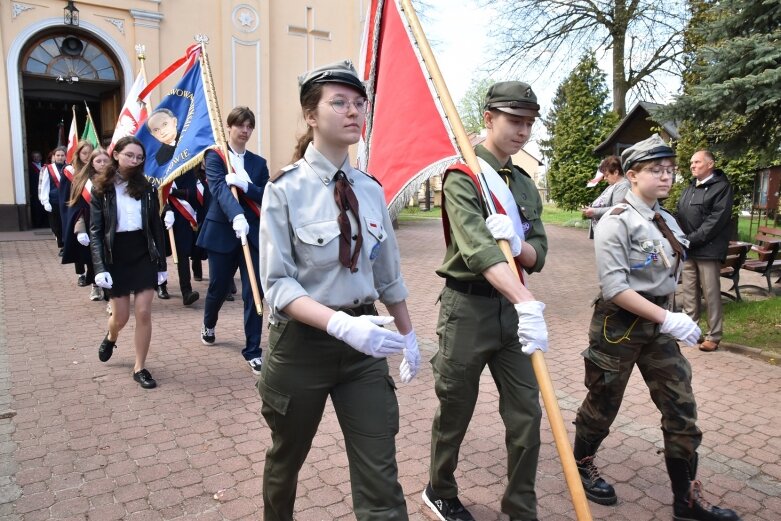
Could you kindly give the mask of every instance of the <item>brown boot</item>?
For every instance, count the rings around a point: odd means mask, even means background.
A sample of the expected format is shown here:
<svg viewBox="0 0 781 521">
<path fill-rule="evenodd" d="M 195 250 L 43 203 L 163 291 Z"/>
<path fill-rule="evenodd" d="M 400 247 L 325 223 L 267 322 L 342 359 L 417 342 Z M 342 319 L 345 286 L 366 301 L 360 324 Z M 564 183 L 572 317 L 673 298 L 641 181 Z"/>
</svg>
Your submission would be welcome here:
<svg viewBox="0 0 781 521">
<path fill-rule="evenodd" d="M 719 342 L 714 342 L 710 340 L 705 340 L 700 344 L 699 349 L 702 351 L 707 352 L 711 352 L 717 350 L 719 345 Z"/>
</svg>

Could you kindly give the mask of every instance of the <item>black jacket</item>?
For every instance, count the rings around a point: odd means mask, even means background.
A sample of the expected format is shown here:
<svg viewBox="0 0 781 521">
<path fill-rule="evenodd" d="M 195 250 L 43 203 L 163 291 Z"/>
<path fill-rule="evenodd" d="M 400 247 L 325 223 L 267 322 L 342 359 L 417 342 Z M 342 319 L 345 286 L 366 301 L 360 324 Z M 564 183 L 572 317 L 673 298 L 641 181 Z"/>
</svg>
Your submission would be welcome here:
<svg viewBox="0 0 781 521">
<path fill-rule="evenodd" d="M 90 211 L 90 246 L 95 273 L 99 273 L 109 271 L 107 267 L 113 264 L 112 248 L 117 225 L 116 188 L 111 186 L 101 195 L 97 195 L 93 189 Z M 160 212 L 157 191 L 152 185 L 148 185 L 143 194 L 141 201 L 142 223 L 142 229 L 145 235 L 152 262 L 156 263 L 158 272 L 166 271 L 165 247 L 163 227 Z"/>
<path fill-rule="evenodd" d="M 688 257 L 697 260 L 716 260 L 723 261 L 726 256 L 731 233 L 730 221 L 732 217 L 733 199 L 733 190 L 724 172 L 715 168 L 712 178 L 700 186 L 696 186 L 696 179 L 692 180 L 691 184 L 685 189 L 677 205 L 677 221 L 690 243 L 688 251 Z"/>
</svg>

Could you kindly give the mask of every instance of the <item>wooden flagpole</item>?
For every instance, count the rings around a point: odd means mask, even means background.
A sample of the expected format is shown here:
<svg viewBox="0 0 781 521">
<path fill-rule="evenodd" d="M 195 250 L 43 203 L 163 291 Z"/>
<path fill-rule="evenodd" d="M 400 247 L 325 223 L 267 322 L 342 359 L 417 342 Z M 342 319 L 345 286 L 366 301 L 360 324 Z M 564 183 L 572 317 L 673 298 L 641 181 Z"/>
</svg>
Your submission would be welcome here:
<svg viewBox="0 0 781 521">
<path fill-rule="evenodd" d="M 574 458 L 572 450 L 544 356 L 542 352 L 536 351 L 530 356 L 541 393 L 574 507 L 578 521 L 591 521 L 592 517 Z M 463 158 L 473 172 L 480 173 L 481 169 L 460 118 L 448 90 L 431 49 L 410 0 L 400 0 L 401 6 L 437 93 L 455 136 L 457 144 Z M 512 270 L 518 275 L 508 242 L 503 240 L 498 242 Z"/>
<path fill-rule="evenodd" d="M 145 86 L 147 81 L 144 62 L 145 60 L 145 47 L 142 45 L 136 45 L 135 49 L 137 53 L 137 58 L 140 63 L 140 72 L 144 81 Z M 167 230 L 173 261 L 176 266 L 179 262 L 177 249 L 176 249 L 174 233 L 172 227 Z"/>
<path fill-rule="evenodd" d="M 209 37 L 200 34 L 194 37 L 201 47 L 202 75 L 207 104 L 212 125 L 219 142 L 218 144 L 222 150 L 227 172 L 230 172 L 232 167 L 229 160 L 229 151 L 227 142 L 224 135 L 223 123 L 220 113 L 208 58 L 205 47 Z M 257 313 L 262 317 L 263 313 L 263 305 L 255 274 L 255 270 L 246 236 L 245 234 L 241 239 L 243 252 Z M 235 199 L 239 201 L 237 188 L 232 186 L 231 191 Z"/>
</svg>

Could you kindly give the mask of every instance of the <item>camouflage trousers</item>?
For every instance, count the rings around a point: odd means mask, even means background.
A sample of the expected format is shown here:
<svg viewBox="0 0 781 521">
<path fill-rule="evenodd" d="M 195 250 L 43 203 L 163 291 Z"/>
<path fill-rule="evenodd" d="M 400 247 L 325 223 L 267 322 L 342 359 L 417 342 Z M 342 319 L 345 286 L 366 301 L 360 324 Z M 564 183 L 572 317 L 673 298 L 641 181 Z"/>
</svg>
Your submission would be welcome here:
<svg viewBox="0 0 781 521">
<path fill-rule="evenodd" d="M 589 331 L 589 347 L 582 354 L 585 359 L 585 383 L 588 393 L 576 416 L 576 436 L 598 446 L 606 436 L 619 410 L 628 381 L 636 364 L 649 388 L 651 397 L 662 416 L 665 457 L 691 460 L 701 442 L 702 434 L 696 425 L 696 405 L 691 386 L 691 366 L 680 350 L 674 338 L 668 335 L 659 333 L 659 325 L 644 319 L 600 298 L 596 303 Z M 666 299 L 657 297 L 649 299 L 666 308 Z"/>
</svg>

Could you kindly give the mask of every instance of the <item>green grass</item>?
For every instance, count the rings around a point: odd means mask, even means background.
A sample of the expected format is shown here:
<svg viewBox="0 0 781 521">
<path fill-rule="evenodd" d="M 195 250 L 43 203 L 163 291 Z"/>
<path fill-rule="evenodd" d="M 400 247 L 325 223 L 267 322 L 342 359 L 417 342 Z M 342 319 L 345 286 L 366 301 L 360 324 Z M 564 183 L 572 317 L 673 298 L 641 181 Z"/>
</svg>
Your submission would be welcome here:
<svg viewBox="0 0 781 521">
<path fill-rule="evenodd" d="M 432 206 L 430 211 L 421 210 L 419 207 L 407 207 L 402 210 L 398 217 L 399 222 L 419 220 L 420 219 L 441 219 L 441 208 Z"/>
<path fill-rule="evenodd" d="M 757 348 L 769 351 L 781 356 L 781 298 L 773 297 L 766 300 L 754 301 L 732 302 L 724 304 L 724 341 Z"/>
<path fill-rule="evenodd" d="M 574 227 L 588 229 L 589 225 L 589 220 L 582 218 L 580 211 L 569 211 L 560 209 L 553 203 L 546 203 L 543 208 L 542 219 L 544 224 L 552 224 L 570 227 Z"/>
</svg>

